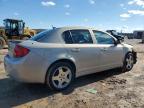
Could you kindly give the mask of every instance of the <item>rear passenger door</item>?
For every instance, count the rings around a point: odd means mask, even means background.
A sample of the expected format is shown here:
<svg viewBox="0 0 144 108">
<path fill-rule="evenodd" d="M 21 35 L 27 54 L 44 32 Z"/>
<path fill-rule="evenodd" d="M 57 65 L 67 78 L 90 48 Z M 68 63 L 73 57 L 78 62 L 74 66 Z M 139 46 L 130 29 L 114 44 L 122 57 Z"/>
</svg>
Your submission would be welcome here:
<svg viewBox="0 0 144 108">
<path fill-rule="evenodd" d="M 87 74 L 86 72 L 90 73 L 91 71 L 95 72 L 96 67 L 99 67 L 100 63 L 99 64 L 100 56 L 99 49 L 93 44 L 93 40 L 89 31 L 90 30 L 72 30 L 64 32 L 64 39 L 66 43 L 65 46 L 72 57 L 74 57 L 74 58 L 76 62 L 77 68 L 78 70 L 76 71 L 81 72 L 83 72 L 83 74 Z"/>
</svg>

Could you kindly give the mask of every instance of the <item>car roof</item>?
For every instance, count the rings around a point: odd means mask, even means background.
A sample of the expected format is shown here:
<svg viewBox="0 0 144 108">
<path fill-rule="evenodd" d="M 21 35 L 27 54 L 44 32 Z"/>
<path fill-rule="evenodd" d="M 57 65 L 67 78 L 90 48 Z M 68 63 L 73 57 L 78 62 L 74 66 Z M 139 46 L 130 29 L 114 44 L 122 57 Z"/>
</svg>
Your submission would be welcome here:
<svg viewBox="0 0 144 108">
<path fill-rule="evenodd" d="M 79 26 L 66 26 L 64 27 L 55 28 L 58 30 L 63 31 L 76 29 L 97 29 L 93 27 L 89 27 Z"/>
<path fill-rule="evenodd" d="M 117 31 L 115 30 L 105 30 L 108 31 Z"/>
</svg>

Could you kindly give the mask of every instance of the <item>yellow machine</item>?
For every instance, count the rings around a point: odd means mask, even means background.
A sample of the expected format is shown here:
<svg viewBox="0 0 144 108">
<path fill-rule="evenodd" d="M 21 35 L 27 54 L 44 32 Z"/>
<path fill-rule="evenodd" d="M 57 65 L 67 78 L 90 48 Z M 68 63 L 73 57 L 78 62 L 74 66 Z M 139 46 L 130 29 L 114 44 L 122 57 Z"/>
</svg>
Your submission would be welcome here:
<svg viewBox="0 0 144 108">
<path fill-rule="evenodd" d="M 27 26 L 25 29 L 24 27 L 24 35 L 26 36 L 27 34 L 28 38 L 30 36 L 34 36 L 36 33 L 36 31 L 28 28 Z"/>
<path fill-rule="evenodd" d="M 28 28 L 27 26 L 25 29 L 25 22 L 24 24 L 23 20 L 9 19 L 5 19 L 4 22 L 4 28 L 0 28 L 0 49 L 4 48 L 4 46 L 8 44 L 8 40 L 24 40 L 30 38 L 30 37 L 35 35 L 36 33 L 36 31 Z"/>
</svg>

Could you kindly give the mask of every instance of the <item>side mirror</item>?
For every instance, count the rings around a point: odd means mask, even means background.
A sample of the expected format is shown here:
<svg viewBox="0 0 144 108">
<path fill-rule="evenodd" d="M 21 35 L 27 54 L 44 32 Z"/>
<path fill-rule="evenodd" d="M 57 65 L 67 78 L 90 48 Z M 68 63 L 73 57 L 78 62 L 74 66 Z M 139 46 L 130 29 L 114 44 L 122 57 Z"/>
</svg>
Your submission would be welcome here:
<svg viewBox="0 0 144 108">
<path fill-rule="evenodd" d="M 115 46 L 116 46 L 122 42 L 118 39 L 114 39 L 114 42 Z"/>
<path fill-rule="evenodd" d="M 124 42 L 124 37 L 117 37 L 117 40 L 120 42 Z"/>
</svg>

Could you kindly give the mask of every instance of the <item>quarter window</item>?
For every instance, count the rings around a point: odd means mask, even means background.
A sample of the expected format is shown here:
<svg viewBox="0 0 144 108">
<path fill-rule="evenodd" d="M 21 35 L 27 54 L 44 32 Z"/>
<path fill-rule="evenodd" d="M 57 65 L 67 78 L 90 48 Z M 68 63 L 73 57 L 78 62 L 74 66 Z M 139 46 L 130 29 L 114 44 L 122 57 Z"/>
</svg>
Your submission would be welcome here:
<svg viewBox="0 0 144 108">
<path fill-rule="evenodd" d="M 109 35 L 103 32 L 97 31 L 93 31 L 98 44 L 114 44 L 114 39 Z"/>
</svg>

